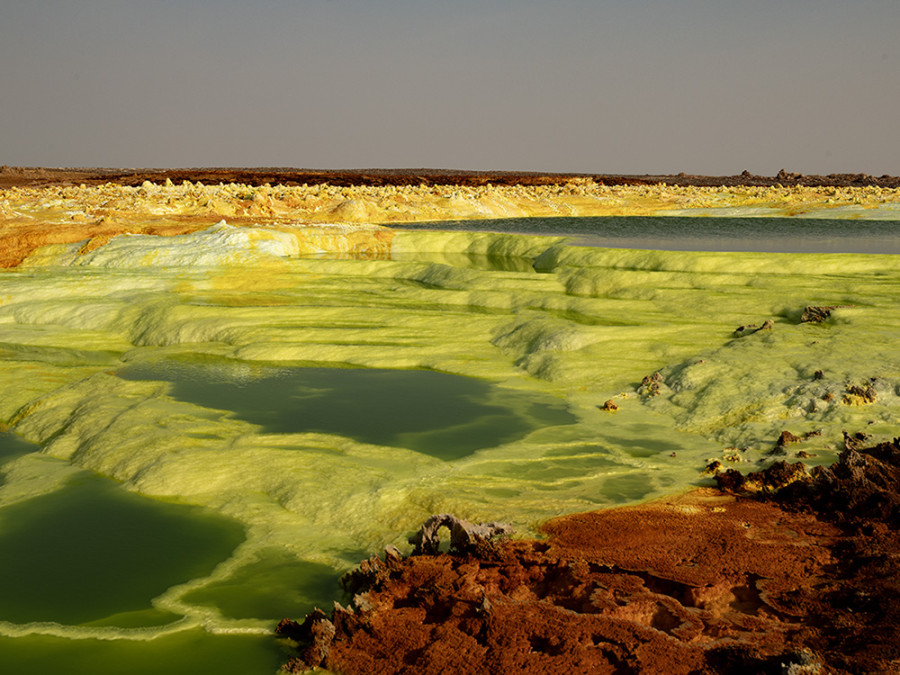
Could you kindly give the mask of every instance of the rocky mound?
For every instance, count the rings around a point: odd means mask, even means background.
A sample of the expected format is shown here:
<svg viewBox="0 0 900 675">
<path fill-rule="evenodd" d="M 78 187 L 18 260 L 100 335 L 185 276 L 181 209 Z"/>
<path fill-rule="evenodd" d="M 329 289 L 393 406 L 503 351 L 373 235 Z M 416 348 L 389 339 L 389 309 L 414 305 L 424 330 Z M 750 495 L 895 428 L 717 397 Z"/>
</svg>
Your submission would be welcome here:
<svg viewBox="0 0 900 675">
<path fill-rule="evenodd" d="M 489 673 L 508 672 L 627 673 L 900 673 L 900 536 L 899 531 L 900 439 L 863 450 L 848 436 L 847 448 L 835 465 L 808 473 L 801 466 L 779 463 L 764 472 L 744 476 L 730 471 L 719 476 L 720 490 L 704 489 L 686 496 L 635 507 L 566 516 L 545 524 L 546 541 L 511 541 L 489 537 L 506 529 L 494 523 L 480 530 L 463 521 L 433 520 L 425 538 L 431 543 L 441 525 L 455 532 L 451 552 L 432 554 L 433 546 L 417 546 L 418 553 L 404 559 L 393 549 L 382 559 L 373 557 L 344 578 L 350 607 L 335 606 L 330 618 L 318 609 L 301 623 L 284 620 L 276 631 L 296 645 L 299 655 L 284 667 L 291 673 L 321 666 L 340 673 Z"/>
</svg>

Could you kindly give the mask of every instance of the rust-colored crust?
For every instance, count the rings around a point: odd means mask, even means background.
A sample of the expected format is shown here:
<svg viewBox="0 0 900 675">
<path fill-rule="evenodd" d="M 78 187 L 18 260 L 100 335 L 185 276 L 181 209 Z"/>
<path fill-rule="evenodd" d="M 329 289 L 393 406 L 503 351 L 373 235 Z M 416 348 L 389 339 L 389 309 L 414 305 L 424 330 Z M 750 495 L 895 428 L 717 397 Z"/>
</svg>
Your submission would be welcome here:
<svg viewBox="0 0 900 675">
<path fill-rule="evenodd" d="M 848 449 L 835 468 L 789 484 L 783 498 L 776 492 L 756 492 L 754 498 L 706 489 L 644 505 L 556 518 L 542 528 L 547 540 L 485 542 L 463 553 L 402 557 L 390 550 L 383 561 L 372 557 L 350 576 L 351 608 L 336 607 L 332 617 L 335 637 L 317 641 L 314 660 L 339 673 L 762 673 L 900 673 L 900 498 L 900 448 L 895 441 L 861 453 Z M 281 625 L 279 632 L 303 642 L 311 627 L 331 630 L 323 613 L 313 623 Z M 299 673 L 314 663 L 297 658 L 286 667 Z"/>
</svg>

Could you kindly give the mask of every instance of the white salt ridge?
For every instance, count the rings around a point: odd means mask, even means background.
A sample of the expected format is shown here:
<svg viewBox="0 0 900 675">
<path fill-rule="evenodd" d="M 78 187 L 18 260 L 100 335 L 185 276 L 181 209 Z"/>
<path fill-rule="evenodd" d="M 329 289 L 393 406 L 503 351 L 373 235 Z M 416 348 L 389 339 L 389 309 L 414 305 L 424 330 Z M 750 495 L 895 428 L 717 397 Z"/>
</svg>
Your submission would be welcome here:
<svg viewBox="0 0 900 675">
<path fill-rule="evenodd" d="M 231 265 L 237 265 L 261 257 L 272 257 L 283 258 L 296 256 L 299 250 L 296 238 L 290 234 L 265 228 L 238 228 L 221 221 L 214 226 L 199 232 L 168 237 L 159 237 L 148 235 L 122 235 L 112 238 L 109 243 L 83 256 L 77 264 L 89 266 L 108 267 L 172 266 L 177 267 Z"/>
</svg>

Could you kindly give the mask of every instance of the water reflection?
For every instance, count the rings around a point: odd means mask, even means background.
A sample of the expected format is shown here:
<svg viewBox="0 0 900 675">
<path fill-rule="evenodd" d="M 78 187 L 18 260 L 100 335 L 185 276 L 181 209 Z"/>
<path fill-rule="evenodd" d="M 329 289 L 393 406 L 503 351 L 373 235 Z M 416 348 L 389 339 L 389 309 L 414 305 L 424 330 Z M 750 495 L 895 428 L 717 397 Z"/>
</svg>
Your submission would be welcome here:
<svg viewBox="0 0 900 675">
<path fill-rule="evenodd" d="M 900 254 L 900 221 L 882 220 L 836 219 L 661 216 L 657 217 L 626 216 L 601 217 L 518 218 L 471 221 L 451 221 L 416 223 L 393 228 L 457 231 L 482 231 L 571 237 L 571 243 L 578 245 L 617 248 L 738 252 L 837 253 Z"/>
</svg>

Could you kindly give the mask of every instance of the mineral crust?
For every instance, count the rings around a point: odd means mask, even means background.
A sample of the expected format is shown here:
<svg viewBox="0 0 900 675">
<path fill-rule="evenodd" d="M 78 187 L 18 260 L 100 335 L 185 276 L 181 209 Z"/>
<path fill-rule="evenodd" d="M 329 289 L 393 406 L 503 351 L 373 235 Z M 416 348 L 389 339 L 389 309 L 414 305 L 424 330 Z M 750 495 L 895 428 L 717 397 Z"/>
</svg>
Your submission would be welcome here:
<svg viewBox="0 0 900 675">
<path fill-rule="evenodd" d="M 300 644 L 300 656 L 288 666 L 296 673 L 318 665 L 340 673 L 787 673 L 900 673 L 900 439 L 864 449 L 847 448 L 834 466 L 809 473 L 799 465 L 776 464 L 766 471 L 744 477 L 732 470 L 717 476 L 721 489 L 706 489 L 640 506 L 572 515 L 550 521 L 542 528 L 547 539 L 501 541 L 486 549 L 468 548 L 455 553 L 374 558 L 366 563 L 367 575 L 355 574 L 354 599 L 348 609 L 337 605 L 331 617 L 335 635 L 322 659 L 322 649 Z"/>
</svg>

